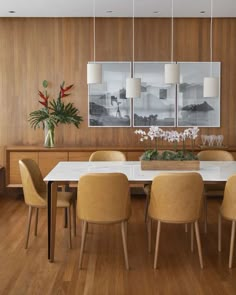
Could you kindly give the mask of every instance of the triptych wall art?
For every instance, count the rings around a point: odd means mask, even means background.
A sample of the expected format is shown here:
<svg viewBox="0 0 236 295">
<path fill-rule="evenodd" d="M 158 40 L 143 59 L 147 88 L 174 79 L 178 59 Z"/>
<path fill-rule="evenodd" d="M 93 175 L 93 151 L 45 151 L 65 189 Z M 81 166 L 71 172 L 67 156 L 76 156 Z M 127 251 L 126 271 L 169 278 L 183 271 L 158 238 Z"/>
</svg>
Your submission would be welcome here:
<svg viewBox="0 0 236 295">
<path fill-rule="evenodd" d="M 89 127 L 147 127 L 151 126 L 170 127 L 184 127 L 188 126 L 211 127 L 220 127 L 220 96 L 212 98 L 203 97 L 203 82 L 204 78 L 210 75 L 211 62 L 180 62 L 180 84 L 176 85 L 169 85 L 164 83 L 164 67 L 167 62 L 134 62 L 134 69 L 135 77 L 141 77 L 141 97 L 133 99 L 126 98 L 126 78 L 130 77 L 131 67 L 131 62 L 102 62 L 103 80 L 103 84 L 90 84 L 88 89 L 89 117 Z M 220 62 L 212 62 L 212 75 L 220 78 Z"/>
</svg>

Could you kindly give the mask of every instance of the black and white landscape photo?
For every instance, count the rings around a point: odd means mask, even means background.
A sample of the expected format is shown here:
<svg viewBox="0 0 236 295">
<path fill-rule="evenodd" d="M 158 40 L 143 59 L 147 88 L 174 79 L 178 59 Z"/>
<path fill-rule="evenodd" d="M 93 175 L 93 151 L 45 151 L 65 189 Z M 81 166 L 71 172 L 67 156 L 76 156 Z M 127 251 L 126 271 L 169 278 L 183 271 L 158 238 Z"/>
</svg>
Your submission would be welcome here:
<svg viewBox="0 0 236 295">
<path fill-rule="evenodd" d="M 181 62 L 180 65 L 180 71 L 181 75 L 180 79 L 180 83 L 178 87 L 177 98 L 177 115 L 178 113 L 177 125 L 180 127 L 190 126 L 207 127 L 220 127 L 220 97 L 203 97 L 203 85 L 204 77 L 210 76 L 211 67 L 211 63 L 207 62 Z M 220 62 L 212 62 L 212 76 L 220 78 Z M 220 86 L 220 81 L 219 83 L 219 88 Z M 220 87 L 219 89 L 219 94 L 220 92 Z"/>
<path fill-rule="evenodd" d="M 141 97 L 133 99 L 133 127 L 139 127 L 158 126 L 162 127 L 175 126 L 176 124 L 175 113 L 175 109 L 176 85 L 168 85 L 164 83 L 164 70 L 165 62 L 135 62 L 134 69 L 135 77 L 141 78 Z"/>
<path fill-rule="evenodd" d="M 90 84 L 88 92 L 89 112 L 89 119 L 88 117 L 90 127 L 127 127 L 131 126 L 131 102 L 129 98 L 126 98 L 126 78 L 130 77 L 131 66 L 130 62 L 102 62 L 103 84 Z"/>
</svg>

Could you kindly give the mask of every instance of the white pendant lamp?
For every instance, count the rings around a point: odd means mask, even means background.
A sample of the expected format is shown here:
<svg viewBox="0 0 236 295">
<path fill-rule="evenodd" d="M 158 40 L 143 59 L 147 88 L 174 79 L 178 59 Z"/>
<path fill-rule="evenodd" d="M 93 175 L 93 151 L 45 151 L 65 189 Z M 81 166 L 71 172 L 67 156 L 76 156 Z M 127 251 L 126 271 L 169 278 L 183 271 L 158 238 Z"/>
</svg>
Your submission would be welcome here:
<svg viewBox="0 0 236 295">
<path fill-rule="evenodd" d="M 96 28 L 95 19 L 96 5 L 95 0 L 93 0 L 93 11 L 94 17 L 93 22 L 94 40 L 94 62 L 92 63 L 88 63 L 87 66 L 87 83 L 90 84 L 101 84 L 102 82 L 102 65 L 98 63 L 96 63 L 96 45 L 95 47 L 96 41 Z"/>
<path fill-rule="evenodd" d="M 101 84 L 102 82 L 102 65 L 98 63 L 88 63 L 87 66 L 87 83 L 90 84 Z"/>
<path fill-rule="evenodd" d="M 174 36 L 173 17 L 174 8 L 173 1 L 175 0 L 172 0 L 172 8 L 171 27 L 171 63 L 169 64 L 165 64 L 165 83 L 168 84 L 179 84 L 180 74 L 179 64 L 173 62 L 173 46 Z"/>
<path fill-rule="evenodd" d="M 179 64 L 175 63 L 170 63 L 172 64 L 165 64 L 165 83 L 168 84 L 178 84 L 179 82 L 180 73 Z"/>
<path fill-rule="evenodd" d="M 136 98 L 141 96 L 141 79 L 139 78 L 127 78 L 126 81 L 126 97 L 129 98 Z"/>
<path fill-rule="evenodd" d="M 205 77 L 204 80 L 204 87 L 203 96 L 206 97 L 218 97 L 219 93 L 219 79 L 216 77 Z"/>
<path fill-rule="evenodd" d="M 210 31 L 210 76 L 204 78 L 203 89 L 203 96 L 206 97 L 218 97 L 219 95 L 219 80 L 217 77 L 213 77 L 212 64 L 213 54 L 212 43 L 212 39 L 213 33 L 212 35 L 213 21 L 213 0 L 211 0 L 211 12 Z"/>
<path fill-rule="evenodd" d="M 135 78 L 134 75 L 134 0 L 133 1 L 133 18 L 132 22 L 133 30 L 133 40 L 132 44 L 133 48 L 133 57 L 131 73 L 131 77 L 126 79 L 126 97 L 129 98 L 136 98 L 141 96 L 141 79 L 139 78 Z"/>
</svg>

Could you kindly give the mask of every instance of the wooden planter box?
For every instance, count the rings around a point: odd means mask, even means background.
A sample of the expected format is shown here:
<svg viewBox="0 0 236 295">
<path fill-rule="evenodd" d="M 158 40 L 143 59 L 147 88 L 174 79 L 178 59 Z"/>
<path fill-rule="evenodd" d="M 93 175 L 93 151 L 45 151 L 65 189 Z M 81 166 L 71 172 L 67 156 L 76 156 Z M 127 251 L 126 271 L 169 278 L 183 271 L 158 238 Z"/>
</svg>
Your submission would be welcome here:
<svg viewBox="0 0 236 295">
<path fill-rule="evenodd" d="M 167 161 L 163 160 L 157 161 L 159 160 L 153 160 L 149 161 L 141 160 L 141 169 L 144 170 L 199 170 L 200 168 L 200 161 L 196 160 L 188 161 Z"/>
</svg>

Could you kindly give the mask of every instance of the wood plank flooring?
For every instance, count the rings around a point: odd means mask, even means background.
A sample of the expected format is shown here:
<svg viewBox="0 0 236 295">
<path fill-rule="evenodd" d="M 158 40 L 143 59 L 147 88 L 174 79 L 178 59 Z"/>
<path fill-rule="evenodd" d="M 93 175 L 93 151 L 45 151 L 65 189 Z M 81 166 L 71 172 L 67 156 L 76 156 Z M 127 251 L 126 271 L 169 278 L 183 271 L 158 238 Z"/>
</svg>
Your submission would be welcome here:
<svg viewBox="0 0 236 295">
<path fill-rule="evenodd" d="M 48 263 L 47 258 L 47 227 L 46 210 L 40 210 L 39 217 L 38 236 L 34 237 L 32 228 L 28 250 L 24 249 L 27 215 L 28 209 L 23 200 L 10 196 L 0 196 L 0 294 L 9 295 L 55 294 L 130 295 L 148 294 L 181 295 L 187 294 L 196 295 L 206 294 L 211 295 L 236 294 L 236 252 L 234 257 L 233 270 L 228 270 L 228 263 L 230 232 L 230 222 L 223 221 L 222 244 L 222 253 L 217 252 L 217 216 L 220 199 L 209 199 L 208 204 L 209 226 L 207 236 L 203 231 L 203 222 L 200 223 L 200 232 L 202 241 L 204 265 L 204 270 L 200 269 L 195 241 L 193 254 L 190 248 L 190 232 L 185 233 L 183 225 L 162 225 L 158 270 L 153 270 L 154 242 L 156 226 L 153 226 L 152 254 L 147 253 L 147 238 L 146 227 L 144 223 L 144 212 L 145 198 L 139 197 L 132 197 L 132 215 L 128 227 L 128 254 L 131 268 L 128 272 L 125 268 L 122 245 L 120 226 L 116 225 L 103 226 L 93 225 L 89 226 L 83 263 L 83 268 L 80 272 L 78 267 L 81 232 L 81 225 L 77 222 L 77 236 L 72 239 L 73 249 L 68 250 L 68 241 L 66 229 L 63 228 L 63 210 L 57 210 L 57 226 L 55 256 L 55 263 Z"/>
</svg>

